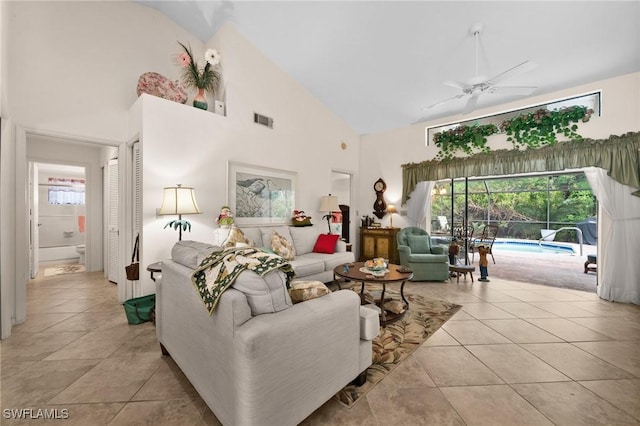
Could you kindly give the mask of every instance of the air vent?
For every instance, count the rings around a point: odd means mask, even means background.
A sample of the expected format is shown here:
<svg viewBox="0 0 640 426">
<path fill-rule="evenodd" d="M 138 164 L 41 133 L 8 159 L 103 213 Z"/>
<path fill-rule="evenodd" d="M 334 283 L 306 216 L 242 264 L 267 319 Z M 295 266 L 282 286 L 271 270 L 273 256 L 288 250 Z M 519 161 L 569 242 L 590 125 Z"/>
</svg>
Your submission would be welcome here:
<svg viewBox="0 0 640 426">
<path fill-rule="evenodd" d="M 273 128 L 273 119 L 269 117 L 256 113 L 254 113 L 254 122 L 265 126 L 271 128 Z"/>
</svg>

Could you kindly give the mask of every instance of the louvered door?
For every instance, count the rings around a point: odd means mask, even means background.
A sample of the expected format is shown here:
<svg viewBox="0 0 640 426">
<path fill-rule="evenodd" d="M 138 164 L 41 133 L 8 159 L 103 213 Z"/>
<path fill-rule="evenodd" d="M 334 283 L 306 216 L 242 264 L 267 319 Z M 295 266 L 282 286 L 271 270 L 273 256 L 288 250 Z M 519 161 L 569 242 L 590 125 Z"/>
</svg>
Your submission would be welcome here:
<svg viewBox="0 0 640 426">
<path fill-rule="evenodd" d="M 119 227 L 118 212 L 118 183 L 118 159 L 113 159 L 108 161 L 107 170 L 107 189 L 107 227 L 108 231 L 107 244 L 107 251 L 108 255 L 107 266 L 107 277 L 109 281 L 117 283 L 119 270 L 118 265 L 118 255 L 119 251 L 118 244 Z"/>
</svg>

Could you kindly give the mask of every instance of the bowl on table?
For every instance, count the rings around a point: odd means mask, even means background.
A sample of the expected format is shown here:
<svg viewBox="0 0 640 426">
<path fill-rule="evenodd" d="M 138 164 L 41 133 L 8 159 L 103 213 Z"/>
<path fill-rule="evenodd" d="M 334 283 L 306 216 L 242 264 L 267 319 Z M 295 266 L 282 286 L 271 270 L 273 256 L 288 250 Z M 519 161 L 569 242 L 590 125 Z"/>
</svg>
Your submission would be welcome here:
<svg viewBox="0 0 640 426">
<path fill-rule="evenodd" d="M 365 262 L 365 268 L 372 273 L 377 274 L 383 273 L 387 271 L 388 264 L 384 258 L 374 258 Z"/>
</svg>

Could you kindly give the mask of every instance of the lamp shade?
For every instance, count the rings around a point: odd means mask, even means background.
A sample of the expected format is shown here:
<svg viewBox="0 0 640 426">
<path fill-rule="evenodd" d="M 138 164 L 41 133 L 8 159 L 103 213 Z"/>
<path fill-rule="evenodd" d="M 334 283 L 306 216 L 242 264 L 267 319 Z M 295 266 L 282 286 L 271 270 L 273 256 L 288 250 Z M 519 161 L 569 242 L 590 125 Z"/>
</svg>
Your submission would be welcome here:
<svg viewBox="0 0 640 426">
<path fill-rule="evenodd" d="M 321 201 L 321 203 L 319 211 L 323 212 L 327 212 L 340 211 L 340 208 L 338 204 L 338 198 L 337 196 L 333 196 L 329 194 L 328 196 L 322 196 Z"/>
<path fill-rule="evenodd" d="M 387 213 L 391 214 L 396 213 L 397 213 L 397 209 L 396 209 L 395 205 L 391 204 L 387 206 Z"/>
<path fill-rule="evenodd" d="M 196 202 L 194 188 L 190 187 L 184 187 L 179 184 L 177 186 L 171 187 L 165 187 L 163 190 L 163 201 L 158 214 L 162 215 L 201 214 Z"/>
</svg>

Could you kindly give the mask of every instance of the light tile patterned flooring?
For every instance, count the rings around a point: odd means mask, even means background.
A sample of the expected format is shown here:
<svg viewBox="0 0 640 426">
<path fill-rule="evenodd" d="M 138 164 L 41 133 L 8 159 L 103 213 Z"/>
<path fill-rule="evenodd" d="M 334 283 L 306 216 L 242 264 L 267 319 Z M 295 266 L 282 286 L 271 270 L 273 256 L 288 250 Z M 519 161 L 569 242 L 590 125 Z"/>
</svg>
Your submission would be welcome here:
<svg viewBox="0 0 640 426">
<path fill-rule="evenodd" d="M 426 425 L 611 425 L 640 423 L 640 306 L 603 302 L 594 293 L 522 283 L 493 277 L 490 283 L 471 283 L 469 279 L 444 283 L 409 283 L 405 291 L 459 303 L 465 307 L 350 410 L 331 399 L 302 423 L 306 425 L 381 425 L 385 424 Z M 129 326 L 116 296 L 116 287 L 105 280 L 100 273 L 81 273 L 36 279 L 28 284 L 28 321 L 14 328 L 12 337 L 1 342 L 1 408 L 69 409 L 69 420 L 48 422 L 43 420 L 19 421 L 1 418 L 2 424 L 127 425 L 218 425 L 217 420 L 171 359 L 160 355 L 153 324 Z"/>
</svg>

